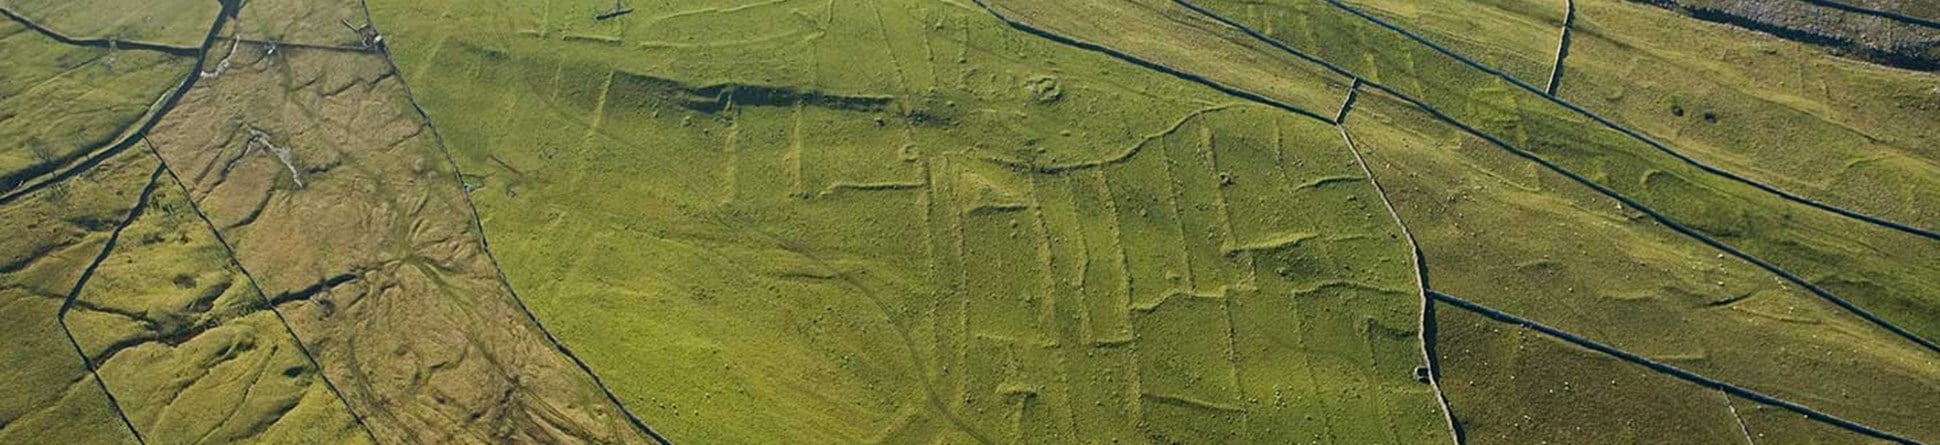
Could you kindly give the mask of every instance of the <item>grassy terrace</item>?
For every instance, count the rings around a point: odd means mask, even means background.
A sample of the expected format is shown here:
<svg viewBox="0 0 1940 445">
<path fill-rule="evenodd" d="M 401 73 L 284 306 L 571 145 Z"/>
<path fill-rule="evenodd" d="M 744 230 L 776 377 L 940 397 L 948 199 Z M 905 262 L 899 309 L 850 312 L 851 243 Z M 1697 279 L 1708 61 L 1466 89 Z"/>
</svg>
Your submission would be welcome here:
<svg viewBox="0 0 1940 445">
<path fill-rule="evenodd" d="M 1459 132 L 1399 101 L 1372 94 L 1363 96 L 1346 126 L 1367 157 L 1426 255 L 1430 287 L 1470 298 L 1655 360 L 1890 431 L 1927 439 L 1938 433 L 1917 413 L 1932 410 L 1940 394 L 1930 382 L 1940 377 L 1932 352 L 1879 328 L 1744 261 L 1722 255 L 1553 172 L 1539 168 L 1477 138 Z M 1509 418 L 1523 406 L 1544 406 L 1539 393 L 1504 392 L 1456 384 L 1447 388 L 1459 418 Z M 1469 369 L 1451 363 L 1444 372 L 1450 382 L 1483 381 L 1494 371 Z M 1651 385 L 1618 385 L 1604 390 L 1624 393 L 1613 397 L 1654 397 Z M 1459 340 L 1443 338 L 1443 353 L 1468 347 Z M 1545 221 L 1539 224 L 1517 224 L 1512 221 Z"/>
<path fill-rule="evenodd" d="M 1771 263 L 1925 338 L 1934 338 L 1937 330 L 1932 292 L 1940 242 L 1870 224 L 1800 204 L 1699 169 L 1622 133 L 1583 119 L 1580 115 L 1389 31 L 1338 8 L 1322 3 L 1290 2 L 1265 5 L 1222 2 L 1203 3 L 1244 22 L 1304 23 L 1300 28 L 1281 27 L 1273 37 L 1364 74 L 1435 107 L 1457 119 L 1657 210 L 1671 219 Z M 1317 39 L 1316 35 L 1356 35 L 1363 39 Z"/>
<path fill-rule="evenodd" d="M 1825 53 L 1823 49 L 1741 29 L 1681 18 L 1674 12 L 1622 0 L 1580 0 L 1559 96 L 1667 143 L 1700 160 L 1801 195 L 1922 228 L 1940 228 L 1940 203 L 1927 191 L 1940 186 L 1940 145 L 1928 129 L 1940 124 L 1940 91 L 1933 91 L 1934 75 L 1857 62 Z M 1495 1 L 1434 2 L 1453 11 L 1435 14 L 1420 11 L 1422 1 L 1358 0 L 1347 2 L 1542 88 L 1544 80 L 1523 75 L 1532 66 L 1548 67 L 1554 60 L 1554 37 L 1546 50 L 1492 51 L 1486 46 L 1522 45 L 1541 35 L 1556 35 L 1560 18 L 1537 6 L 1506 7 Z M 1477 70 L 1457 73 L 1478 83 L 1487 76 Z M 1295 7 L 1338 16 L 1323 4 Z M 1411 44 L 1397 46 L 1428 56 L 1443 57 Z M 1273 26 L 1270 20 L 1247 21 L 1259 26 Z M 1351 66 L 1352 56 L 1335 62 Z"/>
<path fill-rule="evenodd" d="M 0 224 L 20 233 L 0 239 L 0 320 L 14 340 L 0 347 L 0 443 L 662 443 L 1017 443 L 1869 443 L 1881 438 L 1940 443 L 1940 256 L 1940 94 L 1935 75 L 1855 62 L 1813 47 L 1619 0 L 625 0 L 635 11 L 613 16 L 611 0 L 368 0 L 141 1 L 0 1 Z"/>
<path fill-rule="evenodd" d="M 636 411 L 675 440 L 703 443 L 1000 441 L 1377 442 L 1449 440 L 1432 389 L 1409 378 L 1422 359 L 1415 320 L 1419 302 L 1400 235 L 1331 126 L 1010 28 L 973 3 L 911 2 L 685 2 L 596 23 L 597 4 L 373 2 L 404 71 L 457 157 L 512 284 Z M 1205 22 L 1174 14 L 1164 25 L 1203 41 L 1256 51 L 1234 57 L 1258 62 L 1206 77 L 1255 82 L 1287 60 Z M 1337 108 L 1343 83 L 1261 83 L 1287 102 Z M 1164 57 L 1202 57 L 1176 49 Z"/>
</svg>

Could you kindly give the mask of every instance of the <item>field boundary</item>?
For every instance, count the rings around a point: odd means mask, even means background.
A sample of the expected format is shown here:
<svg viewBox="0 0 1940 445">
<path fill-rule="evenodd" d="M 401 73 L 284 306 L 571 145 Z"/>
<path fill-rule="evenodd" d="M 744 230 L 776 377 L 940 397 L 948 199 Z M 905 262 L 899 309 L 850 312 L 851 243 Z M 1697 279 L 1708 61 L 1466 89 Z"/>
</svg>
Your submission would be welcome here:
<svg viewBox="0 0 1940 445">
<path fill-rule="evenodd" d="M 1389 198 L 1386 192 L 1343 124 L 1348 108 L 1344 105 L 1340 118 L 1334 126 L 1339 132 L 1349 150 L 1375 190 L 1385 209 L 1394 221 L 1410 249 L 1410 261 L 1420 301 L 1418 335 L 1426 371 L 1424 378 L 1433 389 L 1453 441 L 1458 445 L 1467 444 L 1465 431 L 1458 420 L 1440 384 L 1441 376 L 1439 359 L 1436 354 L 1436 326 L 1434 300 L 1429 297 L 1428 277 L 1425 256 L 1411 231 Z M 1355 85 L 1344 104 L 1351 105 L 1360 82 L 1356 77 Z"/>
<path fill-rule="evenodd" d="M 1700 375 L 1614 347 L 1578 336 L 1572 333 L 1434 290 L 1428 290 L 1428 295 L 1435 299 L 1500 322 L 1522 326 L 1575 345 L 1596 351 L 1633 364 L 1643 366 L 1659 373 L 1769 405 L 1780 407 L 1820 422 L 1837 426 L 1875 438 L 1911 445 L 1919 443 L 1910 439 L 1822 412 L 1809 407 Z"/>
<path fill-rule="evenodd" d="M 48 176 L 29 185 L 25 184 L 0 195 L 0 206 L 5 206 L 27 195 L 78 175 L 99 165 L 102 161 L 126 150 L 145 137 L 161 119 L 179 103 L 180 99 L 188 93 L 203 76 L 203 70 L 207 63 L 208 55 L 224 25 L 236 15 L 241 0 L 219 0 L 222 7 L 206 35 L 201 47 L 195 51 L 192 67 L 175 89 L 166 93 L 150 109 L 138 125 L 131 131 L 122 134 L 122 138 L 106 147 L 71 161 L 65 166 L 50 166 L 48 171 L 26 178 L 31 179 Z"/>
<path fill-rule="evenodd" d="M 1940 352 L 1940 346 L 1890 322 L 1782 268 L 1723 243 L 1676 221 L 1630 198 L 1539 156 L 1517 148 L 1503 140 L 1466 124 L 1421 101 L 1380 83 L 1364 79 L 1330 63 L 1325 63 L 1329 67 L 1361 80 L 1362 85 L 1372 87 L 1427 112 L 1433 117 L 1523 158 L 1534 162 L 1634 208 L 1679 233 L 1751 263 L 1789 282 L 1802 286 L 1814 294 L 1870 322 L 1934 352 Z M 1203 8 L 1191 4 L 1189 0 L 1174 0 L 1216 20 L 1230 25 L 1275 47 L 1304 58 L 1314 58 L 1286 44 Z M 1533 91 L 1533 87 L 1496 71 L 1497 75 Z M 1559 103 L 1568 104 L 1552 96 L 1544 95 Z"/>
<path fill-rule="evenodd" d="M 1466 133 L 1484 140 L 1517 156 L 1539 164 L 1547 169 L 1564 175 L 1573 181 L 1591 188 L 1601 194 L 1614 199 L 1677 232 L 1732 256 L 1744 260 L 1785 280 L 1801 287 L 1851 313 L 1933 352 L 1940 352 L 1940 346 L 1854 304 L 1807 280 L 1774 264 L 1724 243 L 1687 226 L 1631 198 L 1579 174 L 1464 123 L 1423 102 L 1408 96 L 1379 83 L 1367 82 L 1366 84 L 1397 98 Z"/>
<path fill-rule="evenodd" d="M 1940 233 L 1931 229 L 1916 227 L 1813 200 L 1743 176 L 1698 160 L 1644 134 L 1554 95 L 1544 93 L 1533 86 L 1496 68 L 1472 59 L 1411 31 L 1346 4 L 1340 0 L 1324 0 L 1336 7 L 1376 25 L 1393 31 L 1472 67 L 1503 79 L 1527 91 L 1535 94 L 1651 146 L 1705 172 L 1747 185 L 1788 200 L 1857 220 L 1940 242 Z"/>
<path fill-rule="evenodd" d="M 187 57 L 195 56 L 202 48 L 147 42 L 136 40 L 124 40 L 112 38 L 86 38 L 70 36 L 45 26 L 19 14 L 8 7 L 0 6 L 0 14 L 41 35 L 67 45 L 112 49 L 130 49 L 152 51 Z"/>
<path fill-rule="evenodd" d="M 1565 62 L 1571 42 L 1573 31 L 1573 25 L 1576 15 L 1576 8 L 1574 0 L 1566 0 L 1565 16 L 1559 34 L 1559 41 L 1555 55 L 1551 73 L 1545 88 L 1545 94 L 1554 96 L 1560 86 L 1565 71 Z"/>
<path fill-rule="evenodd" d="M 1146 68 L 1209 87 L 1230 95 L 1325 122 L 1331 122 L 1331 118 L 1262 95 L 1227 85 L 1189 72 L 1135 56 L 1112 48 L 1108 46 L 1082 40 L 1043 29 L 1014 19 L 992 7 L 984 0 L 970 0 L 1009 27 L 1056 42 L 1107 55 Z"/>
<path fill-rule="evenodd" d="M 343 406 L 346 411 L 374 444 L 382 444 L 364 417 L 343 394 L 339 387 L 330 379 L 324 367 L 278 307 L 277 302 L 264 292 L 255 276 L 242 264 L 233 247 L 219 228 L 203 211 L 192 196 L 187 186 L 153 143 L 144 137 L 143 141 L 159 164 L 159 168 L 164 171 L 184 194 L 189 208 L 206 227 L 222 249 L 231 266 L 247 280 L 251 289 L 268 311 L 272 313 L 295 344 L 298 350 L 316 370 L 318 378 Z"/>
<path fill-rule="evenodd" d="M 405 98 L 420 117 L 453 170 L 453 179 L 459 186 L 481 249 L 489 260 L 500 283 L 509 298 L 543 336 L 562 354 L 590 378 L 595 385 L 636 430 L 659 444 L 672 445 L 671 441 L 647 424 L 630 409 L 604 382 L 594 370 L 562 341 L 551 332 L 516 292 L 490 245 L 476 206 L 463 179 L 463 171 L 429 114 L 418 102 L 408 82 L 377 29 L 376 23 L 365 0 L 359 0 L 359 5 L 365 14 L 367 26 L 372 34 L 376 51 L 391 69 L 404 91 Z"/>
<path fill-rule="evenodd" d="M 146 444 L 145 439 L 129 418 L 99 372 L 97 365 L 80 344 L 67 323 L 66 317 L 101 264 L 111 256 L 123 231 L 141 217 L 153 196 L 164 169 L 158 164 L 150 175 L 148 182 L 139 193 L 136 201 L 122 221 L 116 225 L 98 254 L 84 269 L 56 312 L 56 322 L 104 396 L 109 406 L 119 418 L 138 444 Z"/>
</svg>

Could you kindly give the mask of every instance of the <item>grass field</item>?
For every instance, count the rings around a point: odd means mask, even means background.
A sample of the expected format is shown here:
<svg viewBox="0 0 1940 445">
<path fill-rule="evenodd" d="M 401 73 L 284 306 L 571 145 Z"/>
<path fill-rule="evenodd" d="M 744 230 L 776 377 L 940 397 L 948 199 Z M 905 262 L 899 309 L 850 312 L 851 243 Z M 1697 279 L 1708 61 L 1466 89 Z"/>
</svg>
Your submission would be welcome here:
<svg viewBox="0 0 1940 445">
<path fill-rule="evenodd" d="M 726 443 L 999 441 L 1378 442 L 1447 440 L 1431 388 L 1409 378 L 1422 359 L 1413 316 L 1418 303 L 1401 239 L 1332 128 L 1097 54 L 1038 40 L 967 4 L 780 2 L 674 6 L 616 23 L 592 23 L 593 8 L 531 11 L 512 5 L 375 4 L 380 22 L 390 16 L 397 55 L 476 188 L 474 196 L 510 277 L 541 315 L 644 417 L 679 440 Z M 1326 82 L 1283 84 L 1286 100 L 1336 108 L 1344 89 L 1325 101 Z M 703 17 L 719 31 L 665 40 L 682 22 Z M 1206 22 L 1178 22 L 1176 32 L 1205 32 Z M 1199 55 L 1175 52 L 1167 62 L 1186 64 Z M 628 366 L 643 360 L 667 364 L 664 370 Z"/>
<path fill-rule="evenodd" d="M 1441 349 L 1445 388 L 1472 443 L 1580 442 L 1585 443 L 1772 443 L 1812 443 L 1835 444 L 1888 443 L 1805 418 L 1801 414 L 1692 384 L 1526 329 L 1500 323 L 1456 307 L 1440 306 L 1436 312 L 1441 341 L 1451 346 Z"/>
<path fill-rule="evenodd" d="M 1932 339 L 1940 330 L 1930 290 L 1939 271 L 1931 270 L 1940 242 L 1894 231 L 1805 206 L 1698 169 L 1636 139 L 1589 121 L 1559 106 L 1386 30 L 1374 29 L 1367 22 L 1331 6 L 1301 4 L 1216 8 L 1257 23 L 1297 13 L 1311 29 L 1353 27 L 1350 35 L 1367 36 L 1374 41 L 1359 43 L 1313 39 L 1310 34 L 1286 29 L 1276 34 L 1294 48 L 1307 48 L 1354 71 L 1381 74 L 1377 80 L 1433 106 L 1457 119 L 1655 209 L 1673 220 L 1798 275 L 1918 335 Z"/>
<path fill-rule="evenodd" d="M 7 53 L 9 62 L 0 69 L 0 143 L 5 149 L 0 151 L 0 193 L 10 193 L 38 178 L 114 141 L 148 113 L 151 106 L 190 69 L 189 59 L 151 51 L 115 51 L 66 45 L 10 21 L 0 23 L 0 49 Z"/>
<path fill-rule="evenodd" d="M 0 0 L 0 7 L 61 34 L 78 39 L 111 39 L 192 48 L 200 45 L 209 27 L 220 10 L 220 2 L 200 0 L 160 0 L 129 3 L 109 0 Z"/>
<path fill-rule="evenodd" d="M 1787 399 L 1813 401 L 1816 408 L 1921 438 L 1936 435 L 1919 414 L 1939 407 L 1940 389 L 1928 383 L 1940 376 L 1930 351 L 1896 336 L 1755 267 L 1685 238 L 1619 203 L 1429 118 L 1425 113 L 1379 95 L 1364 95 L 1347 127 L 1387 185 L 1389 194 L 1426 254 L 1430 286 L 1688 370 Z M 1470 409 L 1471 413 L 1514 404 L 1490 404 Z M 1549 221 L 1544 224 L 1515 224 L 1532 220 Z"/>
<path fill-rule="evenodd" d="M 554 348 L 511 299 L 482 250 L 454 174 L 383 57 L 369 52 L 284 46 L 272 52 L 267 44 L 223 42 L 215 53 L 225 57 L 227 68 L 219 75 L 204 77 L 147 138 L 185 184 L 188 195 L 233 246 L 235 258 L 277 305 L 355 410 L 363 415 L 377 440 L 385 442 L 562 441 L 572 439 L 614 442 L 647 441 L 585 375 Z"/>
<path fill-rule="evenodd" d="M 138 217 L 123 229 L 112 251 L 102 260 L 66 318 L 71 331 L 144 439 L 152 443 L 190 443 L 201 441 L 228 443 L 369 443 L 365 433 L 320 376 L 296 338 L 291 336 L 247 277 L 234 270 L 213 232 L 194 212 L 179 185 L 164 174 Z M 136 159 L 147 152 L 124 155 Z"/>
<path fill-rule="evenodd" d="M 1624 0 L 374 0 L 286 0 L 155 2 L 0 0 L 0 222 L 21 233 L 0 240 L 0 312 L 16 341 L 0 348 L 0 443 L 1855 443 L 1940 441 L 1940 345 L 1940 238 L 1940 150 L 1940 91 L 1932 74 L 1857 62 L 1847 44 L 1759 33 Z M 1893 19 L 1860 43 L 1919 40 Z M 1851 11 L 1826 26 L 1865 27 Z M 1922 5 L 1862 4 L 1917 13 Z"/>
<path fill-rule="evenodd" d="M 10 236 L 0 241 L 0 256 L 5 257 L 0 276 L 0 317 L 4 317 L 12 339 L 0 347 L 0 354 L 10 365 L 0 372 L 9 390 L 0 393 L 0 441 L 21 443 L 48 441 L 79 443 L 135 443 L 135 438 L 126 427 L 75 350 L 58 319 L 62 305 L 115 230 L 144 193 L 157 167 L 152 158 L 120 157 L 55 189 L 0 208 L 0 221 L 32 236 Z"/>
</svg>

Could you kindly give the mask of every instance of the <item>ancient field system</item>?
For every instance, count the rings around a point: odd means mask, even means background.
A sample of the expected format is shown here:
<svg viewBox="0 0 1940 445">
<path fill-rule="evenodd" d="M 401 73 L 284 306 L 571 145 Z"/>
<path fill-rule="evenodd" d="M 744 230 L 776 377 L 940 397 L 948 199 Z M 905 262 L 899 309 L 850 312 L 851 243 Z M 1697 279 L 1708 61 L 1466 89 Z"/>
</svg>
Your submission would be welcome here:
<svg viewBox="0 0 1940 445">
<path fill-rule="evenodd" d="M 1940 443 L 1940 6 L 1906 0 L 0 0 L 0 292 L 0 359 L 0 443 L 432 444 L 461 443 L 813 444 Z"/>
</svg>

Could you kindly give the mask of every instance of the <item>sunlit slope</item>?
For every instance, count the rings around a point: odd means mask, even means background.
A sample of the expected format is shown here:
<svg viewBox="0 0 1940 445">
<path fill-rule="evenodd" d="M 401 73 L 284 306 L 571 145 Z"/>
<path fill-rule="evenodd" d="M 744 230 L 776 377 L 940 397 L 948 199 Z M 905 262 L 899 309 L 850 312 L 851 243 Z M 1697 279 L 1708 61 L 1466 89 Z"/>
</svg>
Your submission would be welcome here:
<svg viewBox="0 0 1940 445">
<path fill-rule="evenodd" d="M 142 437 L 152 443 L 368 443 L 364 430 L 321 376 L 307 354 L 247 278 L 233 269 L 222 246 L 186 200 L 182 188 L 164 174 L 135 218 L 123 228 L 117 242 L 76 297 L 67 319 L 71 332 Z M 145 150 L 123 154 L 123 158 L 153 158 Z"/>
<path fill-rule="evenodd" d="M 1166 67 L 1181 69 L 1210 81 L 1255 94 L 1323 117 L 1336 115 L 1352 79 L 1285 52 L 1167 0 L 1102 1 L 1098 2 L 1054 1 L 983 0 L 998 15 L 1037 30 L 1118 51 Z"/>
<path fill-rule="evenodd" d="M 75 39 L 94 39 L 144 43 L 192 49 L 200 45 L 220 10 L 222 2 L 214 0 L 149 0 L 132 2 L 113 0 L 0 0 L 0 8 L 11 14 L 31 21 L 53 32 Z"/>
<path fill-rule="evenodd" d="M 1419 237 L 1426 254 L 1431 285 L 1580 333 L 1585 336 L 1730 382 L 1797 400 L 1918 438 L 1933 434 L 1916 413 L 1935 409 L 1933 352 L 1782 279 L 1778 273 L 1652 220 L 1622 202 L 1456 128 L 1396 99 L 1365 94 L 1346 128 L 1363 142 L 1380 177 L 1390 177 L 1395 205 Z M 1678 184 L 1729 184 L 1681 164 L 1649 156 L 1658 153 L 1617 132 L 1591 124 L 1538 98 L 1525 98 L 1503 82 L 1410 42 L 1389 40 L 1403 56 L 1379 55 L 1408 75 L 1418 66 L 1439 67 L 1436 75 L 1413 78 L 1374 68 L 1408 87 L 1398 87 L 1483 130 L 1493 129 L 1514 150 L 1529 149 L 1592 181 L 1608 184 L 1621 196 L 1674 207 L 1673 216 L 1697 216 L 1699 233 L 1719 230 L 1710 212 L 1727 212 L 1747 201 L 1806 213 L 1823 227 L 1879 228 L 1775 201 L 1758 190 L 1669 187 Z M 1867 264 L 1888 270 L 1910 267 L 1896 261 L 1933 255 L 1922 239 L 1880 229 L 1873 233 L 1888 239 L 1912 239 L 1913 247 L 1886 252 L 1861 243 L 1841 250 L 1874 258 Z M 1828 231 L 1783 233 L 1779 238 L 1814 239 L 1813 251 L 1849 234 Z M 1309 16 L 1287 16 L 1289 23 L 1313 24 L 1339 9 L 1314 9 Z M 1484 86 L 1461 97 L 1448 84 L 1466 76 Z M 1113 49 L 1137 56 L 1165 52 L 1132 42 Z M 1317 38 L 1343 55 L 1368 45 Z M 1361 26 L 1377 40 L 1384 31 L 1348 15 L 1339 26 Z M 1207 69 L 1206 58 L 1180 61 L 1178 68 L 1190 72 Z M 1107 32 L 1079 30 L 1078 40 L 1104 40 Z M 1815 271 L 1857 269 L 1854 265 L 1822 263 Z M 1719 235 L 1730 241 L 1763 234 L 1732 231 Z M 1908 279 L 1884 273 L 1889 278 L 1925 284 L 1927 274 Z M 1902 297 L 1921 298 L 1920 293 L 1894 289 Z M 1289 73 L 1284 82 L 1302 82 L 1305 78 Z M 1761 246 L 1789 246 L 1753 238 Z M 1875 414 L 1879 405 L 1900 407 Z"/>
<path fill-rule="evenodd" d="M 1507 142 L 1650 208 L 1674 221 L 1797 276 L 1923 339 L 1940 338 L 1940 302 L 1933 298 L 1940 292 L 1940 242 L 1812 207 L 1701 168 L 1550 101 L 1325 2 L 1274 2 L 1270 4 L 1244 4 L 1227 0 L 1197 2 L 1242 24 L 1279 23 L 1269 36 L 1297 50 L 1306 51 L 1426 103 L 1458 121 Z M 1324 38 L 1351 35 L 1359 39 Z"/>
<path fill-rule="evenodd" d="M 66 45 L 12 21 L 0 21 L 0 52 L 8 63 L 0 66 L 0 195 L 10 195 L 116 140 L 145 117 L 152 105 L 189 74 L 191 59 L 154 51 L 114 50 Z"/>
<path fill-rule="evenodd" d="M 1679 379 L 1598 352 L 1575 346 L 1537 331 L 1503 323 L 1457 307 L 1437 305 L 1437 316 L 1443 377 L 1443 383 L 1470 443 L 1809 443 L 1832 444 L 1891 443 L 1807 418 L 1799 413 L 1745 399 Z"/>
<path fill-rule="evenodd" d="M 1703 161 L 1798 194 L 1923 228 L 1940 228 L 1940 203 L 1929 190 L 1940 188 L 1940 140 L 1931 129 L 1940 126 L 1940 76 L 1841 58 L 1826 49 L 1744 29 L 1694 20 L 1660 8 L 1621 0 L 1575 0 L 1577 11 L 1557 95 L 1659 139 Z M 1540 8 L 1496 8 L 1494 0 L 1423 2 L 1408 0 L 1361 0 L 1349 2 L 1541 88 L 1547 79 L 1521 76 L 1519 66 L 1555 63 L 1555 39 L 1548 40 L 1549 51 L 1516 51 L 1513 57 L 1494 57 L 1490 51 L 1469 51 L 1471 42 L 1508 46 L 1530 41 L 1530 35 L 1558 33 L 1562 26 Z M 1431 3 L 1450 10 L 1428 18 L 1420 10 Z"/>
<path fill-rule="evenodd" d="M 781 2 L 664 5 L 603 23 L 591 19 L 605 5 L 471 4 L 463 2 L 376 2 L 376 19 L 461 165 L 512 284 L 637 412 L 675 440 L 701 443 L 1091 441 L 1434 443 L 1450 440 L 1432 389 L 1410 377 L 1423 362 L 1416 329 L 1418 297 L 1402 239 L 1332 127 L 1112 58 L 1017 31 L 972 4 L 944 2 Z"/>
<path fill-rule="evenodd" d="M 354 411 L 361 414 L 378 441 L 389 443 L 510 442 L 583 442 L 638 443 L 650 440 L 527 317 L 498 278 L 475 230 L 455 174 L 387 62 L 375 52 L 219 40 L 208 72 L 147 137 L 145 146 L 165 160 L 187 188 L 187 196 L 234 248 L 234 259 L 284 315 Z"/>
<path fill-rule="evenodd" d="M 1898 69 L 1841 58 L 1815 47 L 1745 30 L 1683 19 L 1671 12 L 1621 1 L 1579 0 L 1578 30 L 1560 96 L 1628 124 L 1708 162 L 1796 193 L 1930 230 L 1940 226 L 1940 159 L 1940 101 L 1940 74 Z"/>
<path fill-rule="evenodd" d="M 21 231 L 0 240 L 0 306 L 10 340 L 0 344 L 0 356 L 8 365 L 0 369 L 6 390 L 0 393 L 0 442 L 137 443 L 88 368 L 60 322 L 62 306 L 118 228 L 147 194 L 147 188 L 159 172 L 154 159 L 125 155 L 105 162 L 90 174 L 76 178 L 55 189 L 0 207 L 0 223 Z M 86 317 L 92 310 L 82 307 L 67 312 L 70 317 Z"/>
<path fill-rule="evenodd" d="M 1439 42 L 1467 56 L 1487 63 L 1518 79 L 1542 88 L 1548 84 L 1561 39 L 1561 30 L 1568 16 L 1569 0 L 1345 0 L 1349 4 L 1364 8 L 1388 20 L 1415 29 L 1433 31 Z M 1273 34 L 1284 31 L 1298 32 L 1302 29 L 1292 23 L 1276 21 L 1252 22 L 1263 32 Z M 1372 37 L 1344 33 L 1313 35 L 1318 39 L 1368 40 Z M 1264 5 L 1248 12 L 1262 14 L 1271 14 L 1280 8 Z M 1313 0 L 1312 5 L 1325 7 L 1324 3 Z M 1315 27 L 1306 32 L 1317 32 L 1325 28 Z M 1208 1 L 1209 6 L 1220 2 Z"/>
<path fill-rule="evenodd" d="M 1733 443 L 1745 441 L 1725 402 L 1729 396 L 1568 344 L 1539 332 L 1498 322 L 1456 307 L 1438 304 L 1436 312 L 1442 382 L 1470 443 Z"/>
<path fill-rule="evenodd" d="M 1364 95 L 1346 124 L 1426 255 L 1431 287 L 1693 372 L 1921 440 L 1940 435 L 1923 414 L 1940 408 L 1940 363 L 1933 361 L 1933 352 L 1855 316 L 1746 262 L 1690 240 L 1615 200 L 1430 118 L 1427 114 L 1388 97 Z M 1458 406 L 1458 413 L 1513 409 L 1518 403 Z M 1647 386 L 1612 389 L 1650 392 Z M 1451 339 L 1442 348 L 1464 348 Z"/>
</svg>

